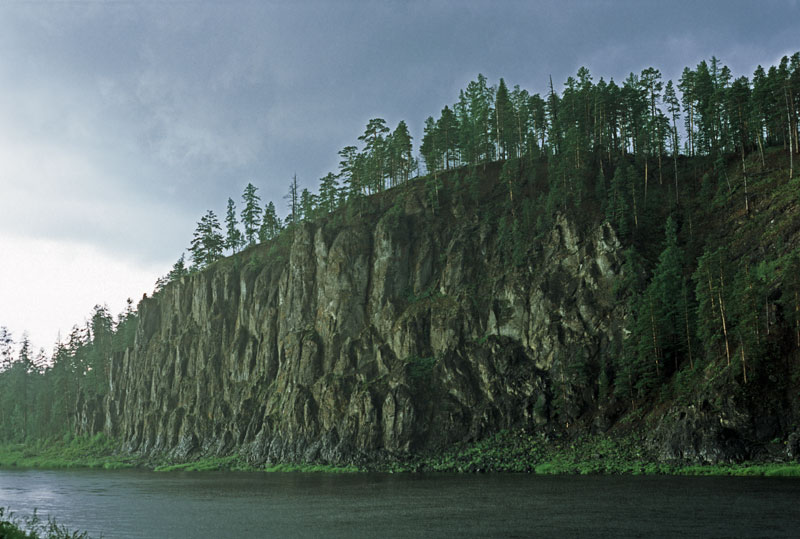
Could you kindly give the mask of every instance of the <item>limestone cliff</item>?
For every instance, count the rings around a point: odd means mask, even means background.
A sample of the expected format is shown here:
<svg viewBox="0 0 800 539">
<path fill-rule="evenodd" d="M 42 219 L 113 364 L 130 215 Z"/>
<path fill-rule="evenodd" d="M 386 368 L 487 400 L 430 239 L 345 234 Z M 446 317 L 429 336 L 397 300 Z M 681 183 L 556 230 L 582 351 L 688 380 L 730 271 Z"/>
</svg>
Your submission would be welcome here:
<svg viewBox="0 0 800 539">
<path fill-rule="evenodd" d="M 516 267 L 505 262 L 496 227 L 456 200 L 435 212 L 423 190 L 409 190 L 361 220 L 329 219 L 299 225 L 277 242 L 258 245 L 172 284 L 139 305 L 139 325 L 134 346 L 113 359 L 104 418 L 84 418 L 86 431 L 101 429 L 121 440 L 126 451 L 179 458 L 237 452 L 253 463 L 288 461 L 359 462 L 407 452 L 433 450 L 456 441 L 476 439 L 506 427 L 549 428 L 558 402 L 560 422 L 568 422 L 596 406 L 594 390 L 576 395 L 563 380 L 573 375 L 573 364 L 596 372 L 611 348 L 619 350 L 625 314 L 611 291 L 621 269 L 620 244 L 609 225 L 581 228 L 562 215 L 556 218 L 550 232 L 531 242 L 532 255 L 527 266 Z"/>
</svg>

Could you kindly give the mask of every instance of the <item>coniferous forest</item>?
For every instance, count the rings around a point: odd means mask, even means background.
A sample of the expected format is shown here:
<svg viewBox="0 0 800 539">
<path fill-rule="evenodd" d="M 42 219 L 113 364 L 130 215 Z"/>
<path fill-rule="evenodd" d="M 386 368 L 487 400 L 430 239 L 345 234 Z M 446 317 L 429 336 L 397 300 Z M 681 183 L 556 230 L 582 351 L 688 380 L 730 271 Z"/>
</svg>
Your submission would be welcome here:
<svg viewBox="0 0 800 539">
<path fill-rule="evenodd" d="M 367 220 L 376 207 L 387 208 L 406 190 L 424 192 L 431 213 L 445 212 L 453 199 L 466 200 L 482 222 L 490 226 L 503 255 L 498 272 L 526 272 L 560 215 L 587 230 L 608 222 L 622 247 L 625 260 L 612 294 L 625 313 L 623 345 L 598 362 L 571 361 L 568 374 L 554 377 L 554 415 L 566 429 L 574 419 L 569 411 L 571 395 L 589 393 L 598 407 L 614 407 L 617 420 L 676 403 L 688 403 L 710 389 L 774 404 L 783 415 L 764 419 L 774 436 L 787 438 L 800 408 L 800 183 L 796 160 L 800 157 L 800 52 L 763 69 L 760 65 L 750 77 L 736 77 L 716 57 L 684 69 L 679 80 L 664 80 L 656 67 L 630 74 L 624 81 L 605 80 L 582 67 L 558 89 L 550 79 L 543 93 L 531 93 L 502 79 L 494 83 L 479 75 L 460 92 L 455 101 L 427 118 L 417 152 L 405 120 L 392 127 L 380 118 L 371 119 L 352 145 L 339 150 L 340 166 L 320 179 L 316 191 L 301 188 L 296 177 L 290 179 L 284 200 L 264 202 L 251 182 L 238 200 L 229 197 L 223 219 L 210 209 L 201 217 L 188 246 L 189 258 L 182 254 L 169 273 L 157 281 L 150 302 L 173 283 L 231 257 L 240 265 L 263 263 L 250 247 L 264 243 L 278 254 L 301 223 L 327 220 L 343 223 Z M 115 317 L 100 305 L 50 353 L 33 350 L 24 334 L 18 341 L 3 327 L 0 337 L 0 441 L 13 442 L 68 437 L 76 432 L 77 412 L 86 401 L 101 399 L 109 390 L 109 361 L 134 344 L 138 321 L 137 307 L 129 301 L 129 309 Z"/>
</svg>

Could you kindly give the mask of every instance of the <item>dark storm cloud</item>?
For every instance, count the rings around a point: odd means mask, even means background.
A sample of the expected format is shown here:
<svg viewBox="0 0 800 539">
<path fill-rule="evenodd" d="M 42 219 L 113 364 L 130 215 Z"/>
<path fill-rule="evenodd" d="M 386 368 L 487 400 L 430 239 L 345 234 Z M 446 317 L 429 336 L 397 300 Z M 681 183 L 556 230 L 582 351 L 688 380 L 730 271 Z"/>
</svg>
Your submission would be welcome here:
<svg viewBox="0 0 800 539">
<path fill-rule="evenodd" d="M 683 68 L 715 55 L 736 73 L 750 75 L 757 64 L 769 64 L 798 47 L 795 26 L 800 17 L 797 1 L 758 2 L 366 2 L 13 2 L 0 6 L 0 140 L 19 147 L 1 167 L 3 187 L 21 201 L 0 217 L 2 230 L 53 237 L 82 237 L 109 249 L 153 260 L 173 260 L 188 243 L 196 220 L 209 207 L 221 213 L 228 195 L 237 200 L 248 180 L 260 186 L 262 198 L 285 208 L 282 197 L 295 171 L 304 186 L 315 188 L 317 179 L 336 167 L 338 149 L 355 142 L 370 117 L 384 117 L 392 127 L 405 118 L 418 145 L 423 120 L 457 99 L 458 91 L 481 72 L 494 84 L 500 76 L 533 92 L 545 93 L 550 74 L 557 88 L 583 64 L 595 77 L 619 80 L 652 64 L 669 77 L 678 77 Z"/>
</svg>

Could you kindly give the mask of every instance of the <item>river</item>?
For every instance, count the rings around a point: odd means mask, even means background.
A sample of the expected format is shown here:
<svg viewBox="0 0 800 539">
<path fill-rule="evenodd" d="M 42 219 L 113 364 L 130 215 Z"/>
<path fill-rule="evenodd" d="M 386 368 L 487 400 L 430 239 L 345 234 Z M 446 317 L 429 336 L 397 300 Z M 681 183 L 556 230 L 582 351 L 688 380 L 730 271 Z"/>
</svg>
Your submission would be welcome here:
<svg viewBox="0 0 800 539">
<path fill-rule="evenodd" d="M 0 504 L 23 516 L 37 508 L 40 515 L 52 515 L 60 524 L 106 538 L 201 537 L 570 537 L 800 537 L 800 479 L 774 478 L 486 475 L 414 474 L 343 474 L 200 472 L 158 473 L 140 470 L 90 471 L 0 470 Z"/>
</svg>

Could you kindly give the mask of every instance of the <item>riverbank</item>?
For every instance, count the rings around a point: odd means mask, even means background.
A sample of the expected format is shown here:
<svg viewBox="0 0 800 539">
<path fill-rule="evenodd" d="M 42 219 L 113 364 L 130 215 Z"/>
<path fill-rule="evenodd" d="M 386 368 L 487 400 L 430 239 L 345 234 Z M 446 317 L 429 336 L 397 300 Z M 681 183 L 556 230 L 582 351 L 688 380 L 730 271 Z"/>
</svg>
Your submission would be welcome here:
<svg viewBox="0 0 800 539">
<path fill-rule="evenodd" d="M 615 475 L 673 475 L 696 476 L 765 476 L 800 477 L 800 463 L 779 461 L 749 461 L 738 463 L 729 463 L 698 465 L 659 462 L 644 448 L 639 435 L 635 432 L 614 438 L 604 435 L 589 435 L 572 438 L 551 438 L 519 430 L 511 431 L 506 430 L 478 442 L 458 445 L 439 454 L 410 460 L 397 466 L 393 471 L 482 472 L 514 472 L 519 473 L 588 475 L 592 474 Z"/>
<path fill-rule="evenodd" d="M 43 521 L 34 509 L 33 515 L 23 519 L 18 518 L 8 509 L 0 507 L 0 539 L 88 539 L 88 533 L 72 531 L 65 527 L 58 525 L 56 521 L 48 517 L 47 521 Z"/>
<path fill-rule="evenodd" d="M 490 472 L 553 475 L 561 474 L 734 476 L 800 477 L 800 463 L 777 460 L 699 465 L 659 462 L 643 448 L 636 433 L 616 438 L 602 435 L 582 436 L 574 438 L 552 438 L 519 430 L 505 430 L 478 442 L 459 444 L 436 454 L 390 457 L 379 461 L 346 466 L 315 463 L 284 463 L 253 466 L 237 455 L 203 458 L 186 462 L 176 462 L 165 459 L 146 459 L 121 453 L 115 441 L 100 434 L 93 437 L 81 437 L 65 440 L 52 440 L 26 444 L 0 445 L 0 468 L 27 468 L 50 469 L 81 468 L 119 469 L 137 467 L 162 472 L 187 471 L 238 471 L 351 473 L 366 471 L 394 473 L 433 472 L 479 473 Z"/>
<path fill-rule="evenodd" d="M 140 459 L 120 453 L 116 442 L 102 434 L 98 434 L 92 437 L 78 437 L 53 440 L 43 440 L 27 443 L 15 443 L 0 445 L 0 468 L 36 468 L 45 469 L 90 468 L 118 469 L 141 466 L 143 463 Z"/>
</svg>

